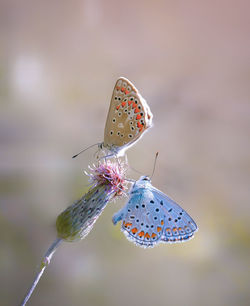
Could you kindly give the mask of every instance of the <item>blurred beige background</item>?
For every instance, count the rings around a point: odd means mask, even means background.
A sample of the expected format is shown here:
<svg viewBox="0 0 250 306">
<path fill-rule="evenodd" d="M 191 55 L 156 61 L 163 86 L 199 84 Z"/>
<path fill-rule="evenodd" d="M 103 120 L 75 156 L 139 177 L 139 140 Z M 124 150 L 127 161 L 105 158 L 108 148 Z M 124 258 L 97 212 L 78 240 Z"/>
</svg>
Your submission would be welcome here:
<svg viewBox="0 0 250 306">
<path fill-rule="evenodd" d="M 199 231 L 191 242 L 175 245 L 164 245 L 146 250 L 133 246 L 120 231 L 120 226 L 113 227 L 111 220 L 113 214 L 124 204 L 124 200 L 109 204 L 88 237 L 79 243 L 65 243 L 59 248 L 32 297 L 28 305 L 121 305 L 250 305 L 250 299 L 250 251 L 250 202 L 250 102 L 250 20 L 249 16 L 250 4 L 246 1 L 107 1 L 95 0 L 77 1 L 0 1 L 0 7 L 0 259 L 0 306 L 18 305 L 32 280 L 39 261 L 56 235 L 54 224 L 58 214 L 86 191 L 87 181 L 83 171 L 93 159 L 94 149 L 72 161 L 71 156 L 83 148 L 102 140 L 106 116 L 114 83 L 120 75 L 127 77 L 134 83 L 148 102 L 154 115 L 154 127 L 127 153 L 131 166 L 146 174 L 151 173 L 155 152 L 160 152 L 153 184 L 180 203 L 198 223 Z M 139 178 L 138 174 L 130 172 L 130 177 Z"/>
</svg>

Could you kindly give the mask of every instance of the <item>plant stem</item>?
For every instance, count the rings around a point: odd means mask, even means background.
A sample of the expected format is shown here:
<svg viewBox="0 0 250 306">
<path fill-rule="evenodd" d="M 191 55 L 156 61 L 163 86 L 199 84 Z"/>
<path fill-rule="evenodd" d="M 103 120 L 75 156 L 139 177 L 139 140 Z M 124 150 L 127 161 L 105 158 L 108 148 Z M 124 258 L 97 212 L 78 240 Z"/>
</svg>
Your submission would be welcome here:
<svg viewBox="0 0 250 306">
<path fill-rule="evenodd" d="M 44 271 L 49 264 L 51 259 L 57 248 L 62 241 L 62 239 L 61 238 L 57 238 L 51 245 L 47 251 L 42 259 L 40 267 L 38 272 L 31 286 L 21 304 L 21 306 L 25 306 L 30 297 L 39 281 Z"/>
</svg>

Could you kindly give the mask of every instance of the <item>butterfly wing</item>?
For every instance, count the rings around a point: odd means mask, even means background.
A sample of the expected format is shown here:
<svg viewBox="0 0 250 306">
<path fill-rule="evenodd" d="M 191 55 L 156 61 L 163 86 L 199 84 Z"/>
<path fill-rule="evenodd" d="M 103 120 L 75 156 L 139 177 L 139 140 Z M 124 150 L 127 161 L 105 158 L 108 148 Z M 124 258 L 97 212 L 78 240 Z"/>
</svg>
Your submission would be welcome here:
<svg viewBox="0 0 250 306">
<path fill-rule="evenodd" d="M 152 186 L 151 190 L 153 194 L 156 206 L 161 212 L 164 216 L 164 227 L 163 234 L 161 238 L 162 241 L 172 243 L 185 241 L 191 239 L 198 228 L 195 222 L 184 209 L 183 209 L 175 202 L 166 195 L 154 187 Z"/>
<path fill-rule="evenodd" d="M 119 152 L 122 149 L 131 145 L 140 138 L 147 129 L 152 126 L 152 118 L 153 116 L 147 103 L 142 97 L 134 85 L 128 80 L 122 77 L 120 77 L 117 81 L 114 88 L 107 117 L 104 135 L 104 146 L 110 150 Z"/>
<path fill-rule="evenodd" d="M 171 243 L 185 241 L 193 237 L 194 232 L 197 230 L 197 226 L 194 221 L 185 210 L 184 210 L 176 203 L 163 193 L 150 184 L 147 188 L 141 188 L 136 190 L 136 192 L 131 192 L 131 196 L 128 202 L 123 209 L 113 216 L 113 223 L 115 224 L 122 219 L 121 229 L 129 240 L 133 241 L 137 245 L 144 247 L 151 247 L 160 242 L 166 242 Z"/>
<path fill-rule="evenodd" d="M 164 214 L 158 211 L 158 210 L 154 204 L 154 196 L 152 192 L 144 188 L 140 188 L 135 194 L 131 193 L 131 197 L 123 209 L 121 209 L 118 213 L 114 215 L 113 219 L 113 223 L 115 224 L 122 219 L 121 229 L 129 240 L 133 241 L 137 245 L 144 247 L 153 247 L 156 243 L 160 241 L 163 234 Z"/>
</svg>

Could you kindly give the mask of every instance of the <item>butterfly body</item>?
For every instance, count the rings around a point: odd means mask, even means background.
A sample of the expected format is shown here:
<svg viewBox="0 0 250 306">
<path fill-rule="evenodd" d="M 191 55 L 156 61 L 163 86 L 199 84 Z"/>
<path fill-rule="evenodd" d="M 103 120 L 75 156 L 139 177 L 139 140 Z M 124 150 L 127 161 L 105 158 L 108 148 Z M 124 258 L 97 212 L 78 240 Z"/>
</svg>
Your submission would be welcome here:
<svg viewBox="0 0 250 306">
<path fill-rule="evenodd" d="M 197 229 L 197 226 L 193 219 L 176 203 L 159 190 L 153 187 L 148 177 L 143 176 L 135 183 L 131 190 L 129 200 L 125 206 L 117 213 L 113 216 L 113 222 L 115 225 L 118 221 L 122 221 L 121 229 L 129 240 L 142 247 L 151 247 L 160 242 L 165 242 L 170 243 L 186 241 L 192 238 L 194 233 Z"/>
<path fill-rule="evenodd" d="M 143 97 L 140 94 L 134 85 L 128 80 L 126 78 L 120 77 L 117 81 L 114 88 L 107 117 L 104 134 L 104 142 L 100 144 L 99 148 L 104 148 L 106 149 L 115 155 L 123 155 L 126 149 L 128 148 L 140 139 L 140 138 L 148 128 L 152 127 L 152 120 L 153 116 L 147 103 Z"/>
</svg>

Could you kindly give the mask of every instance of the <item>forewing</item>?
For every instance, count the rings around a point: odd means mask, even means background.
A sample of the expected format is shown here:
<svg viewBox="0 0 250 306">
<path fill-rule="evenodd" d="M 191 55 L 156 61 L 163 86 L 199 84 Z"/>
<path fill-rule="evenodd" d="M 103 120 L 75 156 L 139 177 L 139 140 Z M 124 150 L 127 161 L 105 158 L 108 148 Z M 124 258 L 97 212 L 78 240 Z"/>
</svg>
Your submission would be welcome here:
<svg viewBox="0 0 250 306">
<path fill-rule="evenodd" d="M 122 77 L 118 79 L 118 80 L 113 91 L 106 123 L 104 135 L 104 146 L 109 148 L 113 146 L 120 147 L 128 146 L 140 138 L 147 129 L 152 126 L 152 114 L 146 101 L 144 100 L 135 87 L 130 81 Z"/>
</svg>

